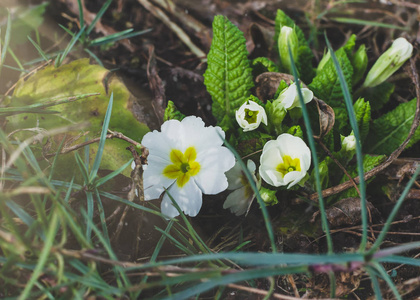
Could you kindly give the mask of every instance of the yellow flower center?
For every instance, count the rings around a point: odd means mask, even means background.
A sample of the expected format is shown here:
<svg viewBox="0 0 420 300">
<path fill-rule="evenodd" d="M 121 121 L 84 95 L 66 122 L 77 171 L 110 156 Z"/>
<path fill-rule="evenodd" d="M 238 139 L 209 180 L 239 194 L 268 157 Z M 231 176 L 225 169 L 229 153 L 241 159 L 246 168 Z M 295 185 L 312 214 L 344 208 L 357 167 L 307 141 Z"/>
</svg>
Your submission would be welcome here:
<svg viewBox="0 0 420 300">
<path fill-rule="evenodd" d="M 200 170 L 200 164 L 195 161 L 197 157 L 197 153 L 194 147 L 188 147 L 184 153 L 177 149 L 173 149 L 170 153 L 170 159 L 173 164 L 167 166 L 163 171 L 163 175 L 171 179 L 176 179 L 177 185 L 180 187 L 182 187 L 189 181 L 190 177 L 197 175 Z"/>
<path fill-rule="evenodd" d="M 287 173 L 294 171 L 301 171 L 300 161 L 299 158 L 296 158 L 292 159 L 289 155 L 285 155 L 284 157 L 283 155 L 283 163 L 280 163 L 276 168 L 277 171 L 282 174 L 283 178 Z"/>
</svg>

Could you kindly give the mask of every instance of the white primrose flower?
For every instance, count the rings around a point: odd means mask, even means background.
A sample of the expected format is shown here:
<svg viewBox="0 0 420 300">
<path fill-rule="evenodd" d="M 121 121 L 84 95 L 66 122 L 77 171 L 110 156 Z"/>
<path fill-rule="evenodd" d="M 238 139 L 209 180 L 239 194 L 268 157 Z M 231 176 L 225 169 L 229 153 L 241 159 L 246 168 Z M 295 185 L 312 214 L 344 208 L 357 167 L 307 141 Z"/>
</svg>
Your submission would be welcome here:
<svg viewBox="0 0 420 300">
<path fill-rule="evenodd" d="M 162 193 L 167 190 L 162 199 L 161 208 L 162 213 L 170 219 L 179 215 L 168 194 L 173 198 L 185 214 L 193 217 L 197 215 L 202 205 L 202 194 L 216 194 L 225 190 L 228 186 L 228 182 L 224 173 L 233 167 L 235 163 L 234 155 L 226 148 L 222 146 L 225 135 L 221 127 L 206 126 L 200 117 L 191 116 L 184 118 L 181 122 L 177 120 L 171 120 L 164 122 L 161 128 L 161 133 L 155 130 L 146 134 L 143 138 L 141 144 L 149 149 L 148 164 L 144 171 L 143 177 L 144 195 L 146 201 L 159 198 Z"/>
<path fill-rule="evenodd" d="M 412 44 L 408 42 L 405 38 L 397 38 L 393 43 L 390 48 L 381 55 L 369 71 L 363 84 L 364 87 L 372 87 L 376 86 L 380 84 L 386 80 L 395 72 L 411 57 L 413 50 Z"/>
<path fill-rule="evenodd" d="M 234 190 L 228 196 L 223 205 L 223 209 L 228 209 L 237 216 L 243 215 L 248 211 L 250 206 L 256 195 L 252 189 L 250 184 L 248 180 L 239 163 L 240 162 L 236 162 L 235 166 L 230 170 L 226 174 L 229 184 L 227 190 Z M 247 167 L 252 175 L 255 182 L 258 188 L 262 185 L 260 180 L 258 181 L 255 175 L 256 167 L 255 163 L 251 160 L 247 160 Z"/>
<path fill-rule="evenodd" d="M 309 148 L 301 138 L 293 136 L 289 134 L 280 134 L 276 140 L 269 141 L 264 145 L 260 161 L 259 173 L 263 180 L 269 184 L 276 187 L 288 185 L 288 189 L 301 181 L 305 176 L 311 164 L 311 153 Z"/>
<path fill-rule="evenodd" d="M 292 83 L 289 87 L 283 90 L 279 96 L 275 101 L 276 102 L 278 101 L 285 108 L 283 109 L 290 110 L 296 107 L 301 107 L 299 100 L 299 97 L 297 89 L 296 83 Z M 301 88 L 301 89 L 305 104 L 309 103 L 313 98 L 313 92 L 307 88 Z"/>
<path fill-rule="evenodd" d="M 244 132 L 253 130 L 259 127 L 261 122 L 267 125 L 267 115 L 263 107 L 251 100 L 246 101 L 236 112 L 236 119 L 238 123 Z"/>
<path fill-rule="evenodd" d="M 356 139 L 354 135 L 353 130 L 350 135 L 347 136 L 342 138 L 342 147 L 345 151 L 350 152 L 355 150 L 356 148 Z"/>
</svg>

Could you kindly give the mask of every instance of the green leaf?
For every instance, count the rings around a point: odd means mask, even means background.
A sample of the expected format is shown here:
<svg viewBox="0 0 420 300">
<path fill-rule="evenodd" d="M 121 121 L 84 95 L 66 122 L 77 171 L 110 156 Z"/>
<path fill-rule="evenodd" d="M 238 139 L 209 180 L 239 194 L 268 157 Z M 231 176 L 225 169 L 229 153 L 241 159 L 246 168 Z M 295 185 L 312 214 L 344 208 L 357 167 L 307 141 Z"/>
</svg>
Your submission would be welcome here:
<svg viewBox="0 0 420 300">
<path fill-rule="evenodd" d="M 164 121 L 170 120 L 173 119 L 181 121 L 181 120 L 185 118 L 185 115 L 180 112 L 172 101 L 169 100 L 166 108 L 164 114 Z"/>
<path fill-rule="evenodd" d="M 14 18 L 12 22 L 12 38 L 10 42 L 12 46 L 20 45 L 27 41 L 27 37 L 30 33 L 38 28 L 42 23 L 44 19 L 43 15 L 49 3 L 45 1 L 44 3 L 28 8 L 28 6 L 18 6 L 14 8 L 13 14 Z M 0 18 L 7 14 L 6 10 L 3 7 L 0 11 Z"/>
<path fill-rule="evenodd" d="M 247 57 L 246 42 L 242 32 L 224 16 L 215 16 L 213 23 L 213 38 L 210 51 L 207 57 L 208 61 L 207 69 L 204 75 L 204 83 L 213 100 L 212 111 L 220 126 L 225 129 L 232 129 L 232 123 L 235 118 L 234 115 L 236 110 L 246 101 L 250 94 L 250 89 L 254 86 L 252 76 L 250 64 Z"/>
<path fill-rule="evenodd" d="M 373 121 L 367 140 L 366 148 L 368 152 L 376 154 L 384 154 L 388 155 L 398 148 L 407 137 L 414 118 L 416 107 L 416 98 L 410 101 L 399 105 L 393 110 Z M 415 143 L 420 140 L 420 128 L 417 128 L 413 136 L 407 145 L 406 149 L 413 145 Z"/>
<path fill-rule="evenodd" d="M 370 123 L 371 117 L 371 110 L 369 101 L 364 101 L 364 99 L 363 98 L 359 98 L 354 104 L 354 109 L 360 133 L 361 142 L 363 142 L 367 136 L 369 132 Z"/>
<path fill-rule="evenodd" d="M 343 100 L 343 92 L 342 94 L 339 78 L 335 69 L 332 59 L 329 59 L 324 66 L 318 73 L 312 82 L 308 87 L 314 92 L 315 96 L 325 101 L 329 105 L 333 107 L 345 107 L 345 104 Z M 338 50 L 335 53 L 343 73 L 347 86 L 351 87 L 352 85 L 353 68 L 349 59 L 346 53 L 346 48 L 343 47 Z"/>
<path fill-rule="evenodd" d="M 265 57 L 258 57 L 254 59 L 253 59 L 251 63 L 253 70 L 253 76 L 255 77 L 262 73 L 267 72 L 279 72 L 278 66 L 272 61 L 269 59 Z"/>
<path fill-rule="evenodd" d="M 57 68 L 51 65 L 37 72 L 25 80 L 19 80 L 15 89 L 11 103 L 15 106 L 22 106 L 44 104 L 53 98 L 58 99 L 77 96 L 89 93 L 99 93 L 99 95 L 90 97 L 72 102 L 55 105 L 53 109 L 60 113 L 54 114 L 31 114 L 25 113 L 8 117 L 8 122 L 6 128 L 7 133 L 18 129 L 39 127 L 48 130 L 59 127 L 71 125 L 89 121 L 90 125 L 83 130 L 69 132 L 64 136 L 55 136 L 50 139 L 48 152 L 53 153 L 65 138 L 65 147 L 70 147 L 100 136 L 100 135 L 111 92 L 114 96 L 113 116 L 110 121 L 109 128 L 114 131 L 120 132 L 134 140 L 141 141 L 143 135 L 149 131 L 148 127 L 137 120 L 131 109 L 135 104 L 135 99 L 119 78 L 110 74 L 109 70 L 97 65 L 91 65 L 88 59 L 80 59 Z M 104 156 L 101 163 L 101 169 L 116 170 L 132 158 L 132 154 L 124 149 L 131 144 L 120 139 L 107 140 L 104 152 Z M 56 170 L 62 176 L 70 181 L 76 167 L 72 154 L 60 156 Z M 20 140 L 26 139 L 30 133 L 24 131 L 17 135 Z M 91 154 L 97 151 L 97 144 L 90 144 Z M 123 175 L 129 176 L 131 169 L 127 168 Z M 91 166 L 95 155 L 89 155 Z"/>
<path fill-rule="evenodd" d="M 312 51 L 308 45 L 308 43 L 302 30 L 296 25 L 294 21 L 285 14 L 282 10 L 278 9 L 277 14 L 275 20 L 275 24 L 274 47 L 276 51 L 278 51 L 277 40 L 278 42 L 279 35 L 283 26 L 287 26 L 295 29 L 297 35 L 299 47 L 298 48 L 298 54 L 297 61 L 295 61 L 299 74 L 301 77 L 302 81 L 306 83 L 311 82 L 315 74 L 315 70 L 312 65 L 313 55 Z"/>
<path fill-rule="evenodd" d="M 366 99 L 368 99 L 371 104 L 372 111 L 376 111 L 380 109 L 389 101 L 390 97 L 394 91 L 395 87 L 395 85 L 391 83 L 387 82 L 384 82 L 372 88 L 368 88 L 362 91 L 362 96 Z"/>
</svg>

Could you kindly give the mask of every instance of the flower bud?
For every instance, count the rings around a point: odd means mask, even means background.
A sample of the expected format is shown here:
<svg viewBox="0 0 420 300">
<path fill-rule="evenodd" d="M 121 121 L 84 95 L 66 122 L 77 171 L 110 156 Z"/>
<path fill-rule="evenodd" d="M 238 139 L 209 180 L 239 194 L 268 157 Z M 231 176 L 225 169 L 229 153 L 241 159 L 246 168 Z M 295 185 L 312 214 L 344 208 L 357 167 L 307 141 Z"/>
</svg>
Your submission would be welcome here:
<svg viewBox="0 0 420 300">
<path fill-rule="evenodd" d="M 331 54 L 329 49 L 326 54 L 324 50 L 324 54 L 321 60 L 318 65 L 317 69 L 317 73 L 319 73 L 325 65 L 327 62 L 331 57 Z"/>
<path fill-rule="evenodd" d="M 352 81 L 353 85 L 354 85 L 359 82 L 362 78 L 366 70 L 368 62 L 368 56 L 367 58 L 366 48 L 364 44 L 362 44 L 358 49 L 353 56 L 352 60 L 353 72 L 353 76 Z"/>
<path fill-rule="evenodd" d="M 344 137 L 342 135 L 342 149 L 347 152 L 351 152 L 355 151 L 356 147 L 356 139 L 353 132 L 349 135 L 350 136 Z"/>
<path fill-rule="evenodd" d="M 299 45 L 297 35 L 295 32 L 295 30 L 287 26 L 283 26 L 281 29 L 278 40 L 278 46 L 281 63 L 282 67 L 289 73 L 292 74 L 291 67 L 291 61 L 288 48 L 290 47 L 293 59 L 296 63 L 298 55 L 298 47 Z"/>
<path fill-rule="evenodd" d="M 386 80 L 406 62 L 412 55 L 413 47 L 405 38 L 397 38 L 393 43 L 389 49 L 379 57 L 369 72 L 363 84 L 364 87 L 374 87 L 380 84 Z"/>
<path fill-rule="evenodd" d="M 255 102 L 251 100 L 246 101 L 235 113 L 238 124 L 242 127 L 244 132 L 253 130 L 259 127 L 261 122 L 267 125 L 267 116 L 265 111 L 263 107 L 259 105 Z"/>
<path fill-rule="evenodd" d="M 274 205 L 278 203 L 278 200 L 275 194 L 276 194 L 277 191 L 262 187 L 261 186 L 259 192 L 262 199 L 266 205 Z"/>
</svg>

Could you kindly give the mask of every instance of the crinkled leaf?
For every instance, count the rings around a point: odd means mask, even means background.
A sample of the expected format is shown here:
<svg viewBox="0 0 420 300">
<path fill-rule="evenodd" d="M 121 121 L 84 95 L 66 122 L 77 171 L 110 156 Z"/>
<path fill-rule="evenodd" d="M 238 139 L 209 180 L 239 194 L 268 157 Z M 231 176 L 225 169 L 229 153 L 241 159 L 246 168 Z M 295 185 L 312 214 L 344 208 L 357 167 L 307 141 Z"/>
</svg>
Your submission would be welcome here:
<svg viewBox="0 0 420 300">
<path fill-rule="evenodd" d="M 335 69 L 332 59 L 329 59 L 325 64 L 323 68 L 319 71 L 309 87 L 314 92 L 315 96 L 325 101 L 329 105 L 333 107 L 345 107 L 345 104 L 343 100 L 343 92 L 342 94 L 339 78 Z M 338 60 L 348 86 L 351 87 L 352 85 L 353 68 L 344 48 L 341 48 L 335 53 Z"/>
<path fill-rule="evenodd" d="M 265 57 L 258 57 L 254 59 L 253 59 L 251 63 L 253 70 L 253 76 L 256 77 L 261 74 L 267 72 L 279 72 L 278 66 L 272 61 L 269 59 Z"/>
<path fill-rule="evenodd" d="M 220 126 L 226 129 L 232 128 L 232 123 L 234 119 L 234 113 L 246 100 L 250 94 L 250 89 L 254 86 L 252 76 L 252 70 L 247 55 L 246 42 L 242 32 L 224 16 L 215 16 L 213 23 L 213 38 L 210 51 L 207 57 L 208 63 L 207 69 L 204 75 L 204 83 L 213 100 L 212 111 Z"/>
<path fill-rule="evenodd" d="M 172 101 L 169 100 L 167 106 L 165 110 L 164 117 L 164 121 L 170 120 L 173 119 L 181 121 L 181 120 L 185 118 L 185 115 L 180 112 Z"/>
<path fill-rule="evenodd" d="M 315 70 L 312 65 L 313 55 L 312 51 L 308 45 L 307 41 L 303 32 L 295 23 L 292 19 L 285 14 L 282 10 L 278 9 L 277 14 L 275 19 L 274 50 L 278 51 L 277 41 L 280 33 L 283 26 L 287 26 L 295 29 L 297 36 L 299 45 L 298 50 L 298 56 L 295 62 L 299 74 L 302 80 L 306 83 L 311 82 L 315 74 Z"/>
<path fill-rule="evenodd" d="M 373 121 L 366 143 L 366 149 L 369 153 L 382 154 L 388 155 L 398 148 L 407 137 L 409 132 L 415 115 L 416 105 L 416 99 L 412 99 L 411 101 L 400 104 L 393 110 Z M 406 148 L 408 148 L 418 141 L 420 140 L 420 129 L 418 127 Z"/>
<path fill-rule="evenodd" d="M 368 99 L 371 104 L 371 106 L 372 110 L 376 111 L 380 109 L 389 101 L 390 97 L 394 91 L 395 87 L 395 85 L 391 83 L 387 82 L 384 82 L 372 88 L 368 88 L 364 90 L 362 94 L 365 99 Z"/>
<path fill-rule="evenodd" d="M 354 108 L 355 114 L 359 129 L 361 141 L 363 143 L 369 132 L 369 129 L 371 117 L 371 110 L 369 101 L 364 101 L 364 99 L 363 98 L 359 98 L 354 104 Z"/>
</svg>

